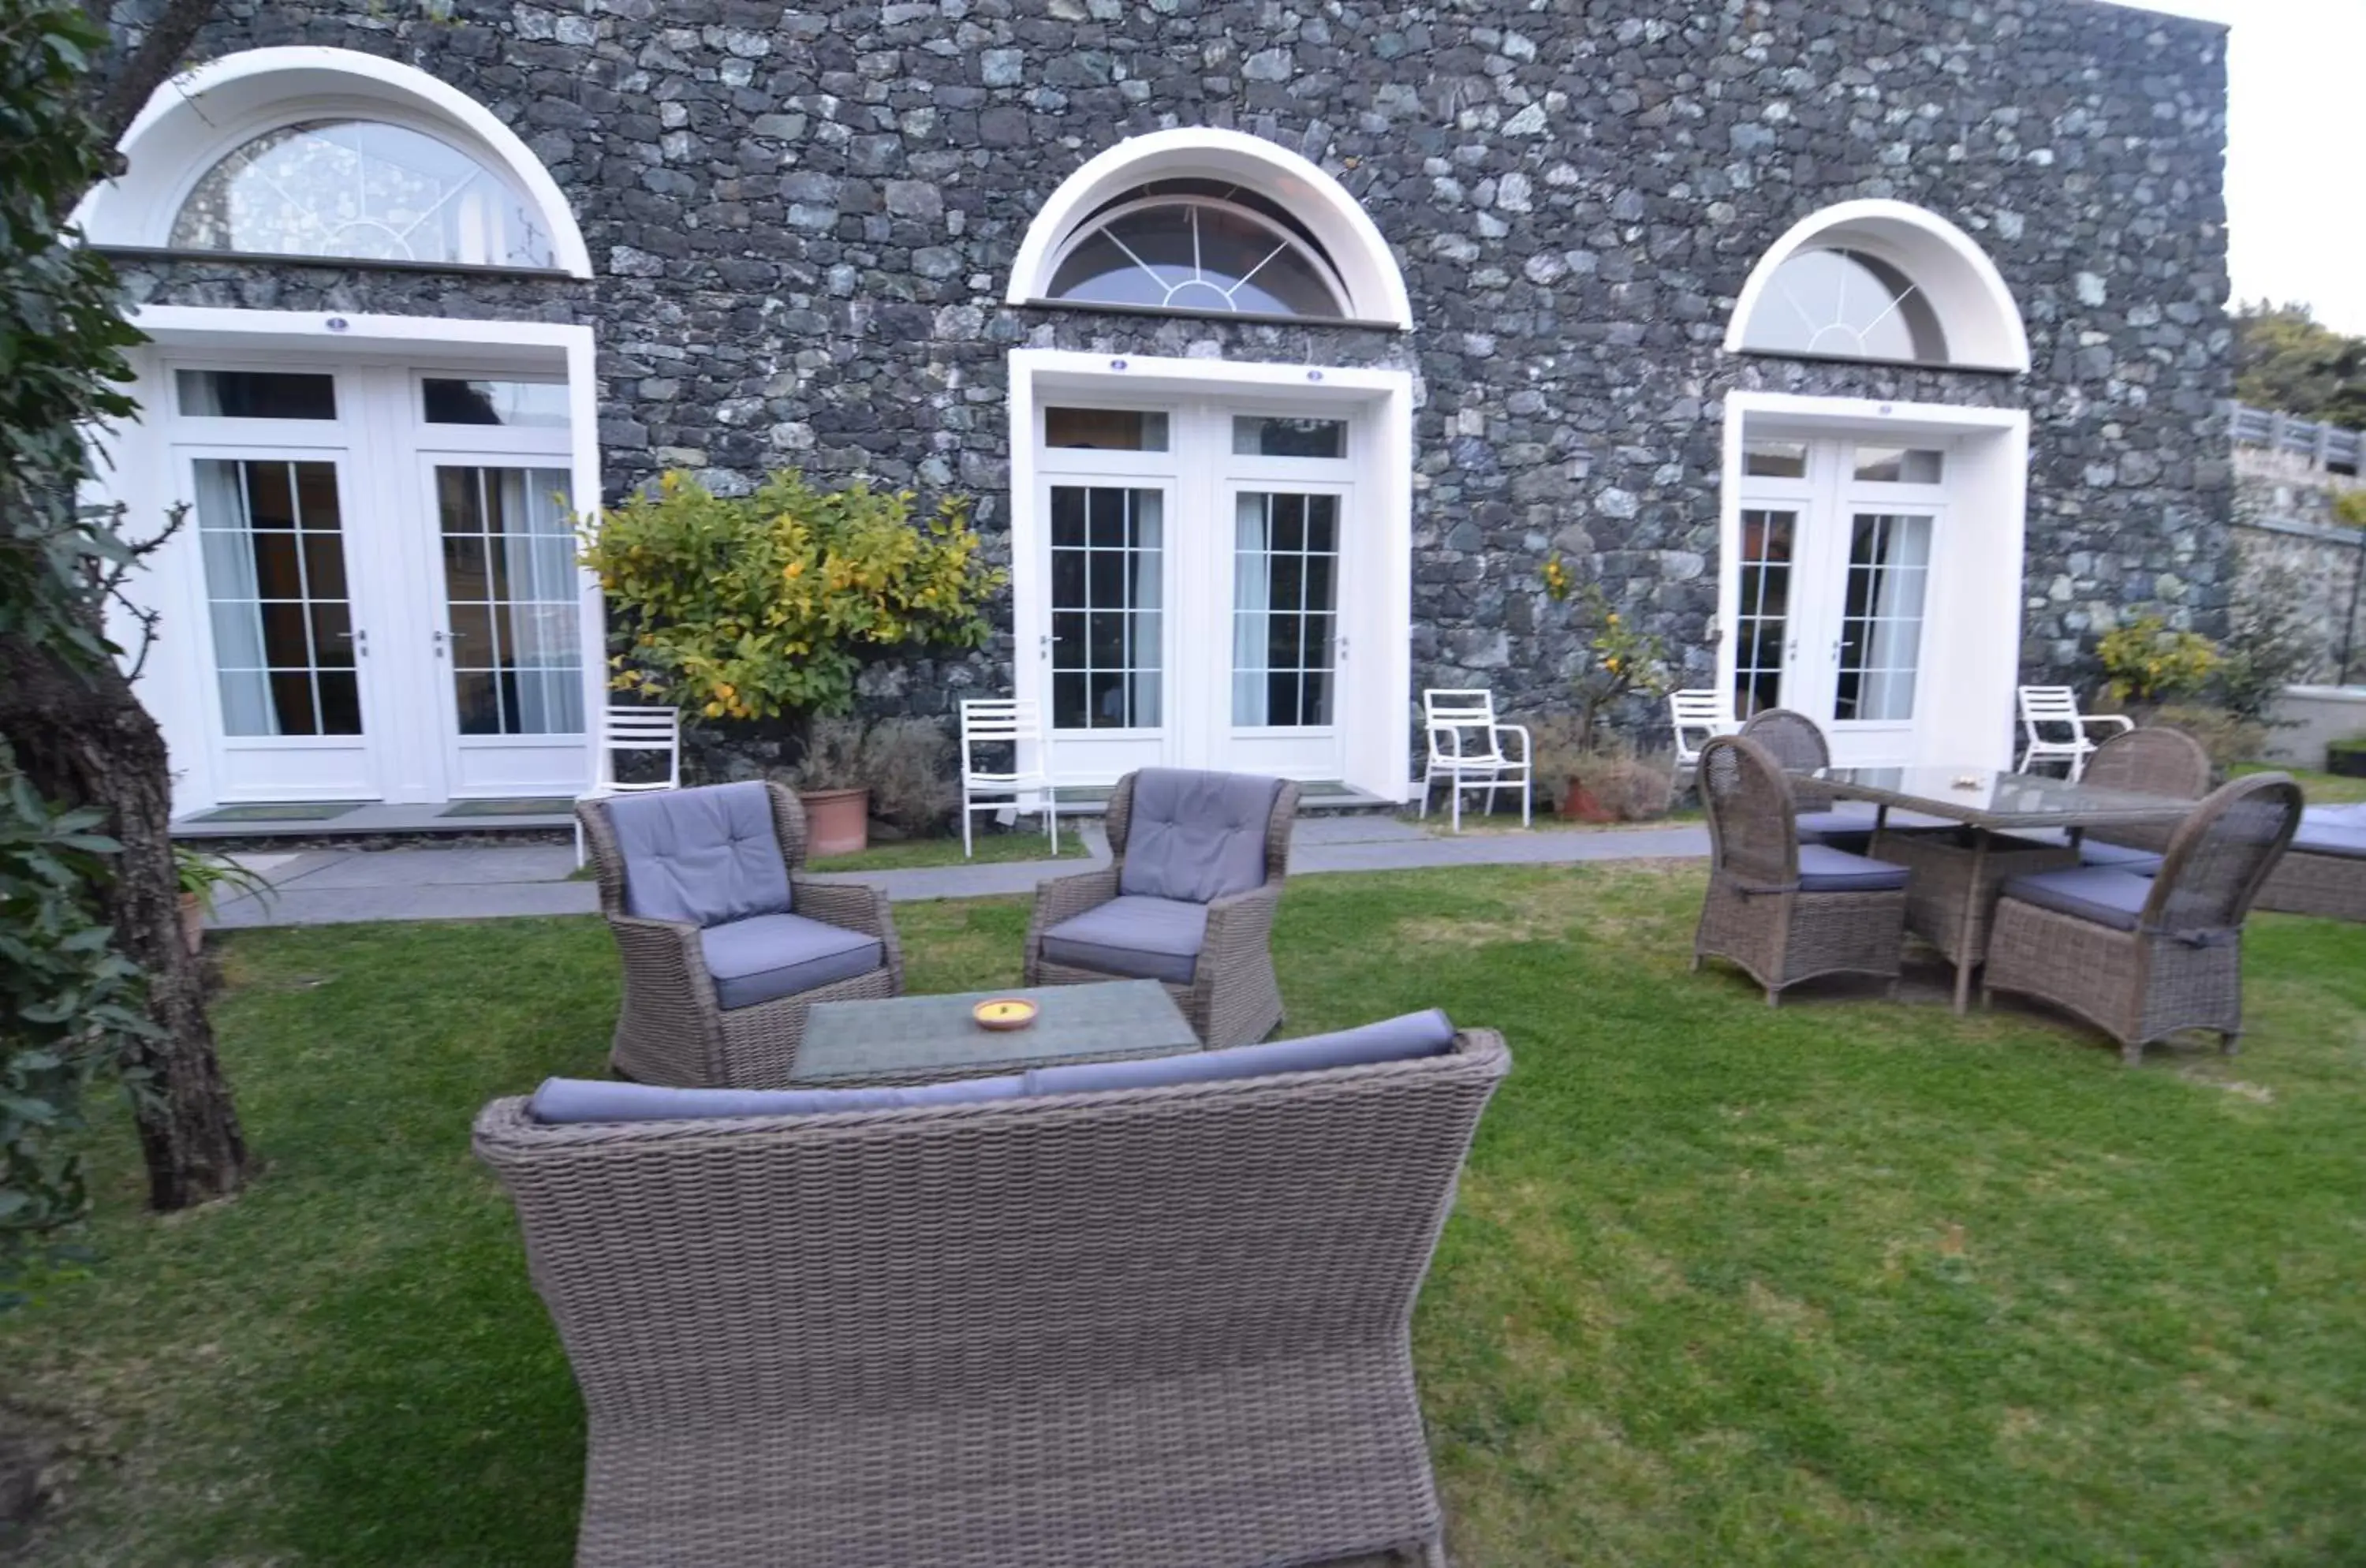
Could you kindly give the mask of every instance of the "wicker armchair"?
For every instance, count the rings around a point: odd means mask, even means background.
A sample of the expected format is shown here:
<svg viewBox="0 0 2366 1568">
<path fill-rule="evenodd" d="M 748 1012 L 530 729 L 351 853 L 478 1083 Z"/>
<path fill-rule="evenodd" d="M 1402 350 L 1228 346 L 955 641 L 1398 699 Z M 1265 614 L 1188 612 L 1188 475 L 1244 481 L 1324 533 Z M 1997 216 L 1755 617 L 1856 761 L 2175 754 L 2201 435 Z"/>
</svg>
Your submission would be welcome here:
<svg viewBox="0 0 2366 1568">
<path fill-rule="evenodd" d="M 551 1314 L 581 1390 L 590 1428 L 578 1568 L 1252 1568 L 1415 1548 L 1439 1564 L 1440 1518 L 1409 1355 L 1412 1312 L 1481 1113 L 1511 1062 L 1498 1035 L 1464 1031 L 1442 1055 L 1265 1076 L 959 1101 L 964 1085 L 885 1092 L 923 1102 L 825 1113 L 549 1124 L 521 1098 L 493 1101 L 478 1117 L 473 1144 L 514 1200 L 534 1284 Z"/>
<path fill-rule="evenodd" d="M 1284 1010 L 1270 953 L 1270 931 L 1283 887 L 1300 789 L 1291 782 L 1245 775 L 1150 768 L 1121 778 L 1107 807 L 1106 830 L 1114 859 L 1109 867 L 1041 883 L 1026 939 L 1023 978 L 1027 986 L 1091 983 L 1118 978 L 1156 978 L 1164 984 L 1205 1046 L 1213 1049 L 1261 1040 L 1279 1025 Z"/>
<path fill-rule="evenodd" d="M 1983 998 L 2004 990 L 2042 998 L 2094 1023 L 2119 1042 L 2126 1063 L 2138 1063 L 2145 1044 L 2188 1028 L 2217 1032 L 2230 1053 L 2241 1032 L 2240 937 L 2247 912 L 2284 852 L 2300 819 L 2303 796 L 2287 775 L 2268 773 L 2235 781 L 2207 796 L 2172 834 L 2160 873 L 2149 878 L 2107 868 L 2079 867 L 2020 877 L 2005 884 L 1988 942 Z"/>
<path fill-rule="evenodd" d="M 2168 727 L 2119 730 L 2094 747 L 2086 761 L 2079 782 L 2093 787 L 2124 790 L 2198 801 L 2210 791 L 2213 767 L 2206 750 L 2189 734 Z M 2087 832 L 2080 848 L 2081 863 L 2149 875 L 2157 874 L 2176 825 L 2124 826 Z M 2052 844 L 2067 843 L 2067 836 L 2058 830 L 2022 830 L 2012 836 Z"/>
<path fill-rule="evenodd" d="M 903 991 L 900 948 L 884 892 L 868 887 L 816 884 L 801 874 L 807 841 L 804 812 L 794 794 L 777 784 L 745 783 L 581 801 L 576 810 L 596 871 L 601 904 L 624 958 L 624 999 L 610 1055 L 615 1072 L 641 1082 L 679 1086 L 767 1088 L 788 1083 L 811 1006 L 818 1001 L 893 997 Z"/>
<path fill-rule="evenodd" d="M 1799 838 L 1793 783 L 1774 757 L 1750 736 L 1715 737 L 1703 745 L 1698 777 L 1711 837 L 1711 876 L 1696 933 L 1692 966 L 1697 970 L 1704 956 L 1721 956 L 1738 964 L 1763 986 L 1769 1005 L 1776 1005 L 1783 990 L 1803 979 L 1831 973 L 1866 973 L 1896 982 L 1901 967 L 1908 878 L 1905 869 Z"/>
<path fill-rule="evenodd" d="M 1763 710 L 1744 722 L 1738 732 L 1758 743 L 1791 777 L 1791 787 L 1797 812 L 1797 829 L 1804 841 L 1827 843 L 1858 853 L 1868 847 L 1875 823 L 1872 812 L 1839 809 L 1831 793 L 1802 776 L 1829 767 L 1831 761 L 1827 739 L 1812 719 L 1794 710 L 1777 707 Z"/>
</svg>

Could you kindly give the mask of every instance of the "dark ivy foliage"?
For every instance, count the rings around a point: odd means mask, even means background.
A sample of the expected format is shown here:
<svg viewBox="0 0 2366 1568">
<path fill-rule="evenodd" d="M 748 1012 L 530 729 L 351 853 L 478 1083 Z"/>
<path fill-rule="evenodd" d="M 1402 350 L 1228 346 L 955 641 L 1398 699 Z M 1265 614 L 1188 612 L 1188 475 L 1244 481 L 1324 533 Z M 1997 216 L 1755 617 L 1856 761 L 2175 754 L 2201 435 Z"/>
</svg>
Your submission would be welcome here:
<svg viewBox="0 0 2366 1568">
<path fill-rule="evenodd" d="M 96 604 L 107 568 L 127 553 L 109 519 L 76 505 L 78 487 L 88 476 L 87 426 L 133 413 L 123 350 L 139 338 L 118 313 L 115 277 L 103 259 L 64 242 L 66 220 L 79 196 L 110 169 L 108 141 L 82 107 L 92 61 L 107 41 L 78 6 L 39 0 L 0 0 L 0 636 L 84 663 L 111 657 Z M 25 1267 L 42 1260 L 84 1209 L 75 1144 L 84 1093 L 96 1075 L 118 1059 L 125 1036 L 152 1029 L 141 1010 L 141 977 L 92 912 L 116 844 L 96 833 L 96 813 L 61 810 L 34 792 L 0 738 L 0 1307 Z"/>
</svg>

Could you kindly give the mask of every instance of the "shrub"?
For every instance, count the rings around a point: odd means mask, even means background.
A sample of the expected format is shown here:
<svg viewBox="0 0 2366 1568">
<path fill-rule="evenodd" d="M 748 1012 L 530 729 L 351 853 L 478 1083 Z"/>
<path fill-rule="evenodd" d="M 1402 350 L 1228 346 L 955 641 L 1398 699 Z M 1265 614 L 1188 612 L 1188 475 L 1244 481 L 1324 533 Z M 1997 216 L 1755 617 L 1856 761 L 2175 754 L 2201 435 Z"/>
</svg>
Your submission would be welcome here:
<svg viewBox="0 0 2366 1568">
<path fill-rule="evenodd" d="M 1572 714 L 1546 714 L 1528 722 L 1533 744 L 1533 774 L 1539 798 L 1558 809 L 1564 807 L 1570 784 L 1579 783 L 1608 811 L 1621 821 L 1649 820 L 1665 815 L 1671 807 L 1673 777 L 1673 760 L 1665 752 L 1641 756 L 1623 747 L 1602 748 L 1596 739 L 1584 737 L 1583 719 Z"/>
<path fill-rule="evenodd" d="M 2124 704 L 2153 704 L 2200 692 L 2219 665 L 2219 652 L 2210 640 L 2194 632 L 2170 629 L 2158 615 L 2145 615 L 2121 625 L 2102 637 L 2097 649 L 2114 699 Z"/>
<path fill-rule="evenodd" d="M 861 483 L 835 492 L 815 490 L 794 471 L 783 471 L 747 497 L 717 497 L 684 473 L 667 472 L 654 495 L 635 495 L 584 534 L 584 558 L 630 632 L 632 649 L 614 659 L 613 686 L 714 719 L 769 719 L 845 713 L 862 662 L 926 647 L 977 647 L 991 635 L 981 606 L 1005 584 L 1006 574 L 985 564 L 963 500 L 947 498 L 926 525 L 913 525 L 911 491 L 876 492 Z"/>
<path fill-rule="evenodd" d="M 2296 571 L 2282 565 L 2266 564 L 2244 572 L 2237 580 L 2230 605 L 2228 636 L 2222 651 L 2215 682 L 2225 706 L 2240 720 L 2263 726 L 2284 686 L 2306 681 L 2317 671 L 2321 647 L 2315 624 L 2306 608 L 2305 587 Z"/>
<path fill-rule="evenodd" d="M 806 790 L 864 787 L 870 790 L 869 813 L 874 818 L 912 836 L 933 832 L 943 826 L 959 805 L 952 738 L 939 722 L 922 718 L 896 718 L 864 721 L 822 717 L 810 726 L 804 754 L 796 763 L 774 771 L 773 777 L 794 788 Z"/>
<path fill-rule="evenodd" d="M 2270 727 L 2225 708 L 2202 704 L 2165 705 L 2153 715 L 2152 721 L 2157 726 L 2179 729 L 2191 736 L 2210 756 L 2215 775 L 2223 780 L 2235 764 L 2258 758 L 2264 749 Z"/>
</svg>

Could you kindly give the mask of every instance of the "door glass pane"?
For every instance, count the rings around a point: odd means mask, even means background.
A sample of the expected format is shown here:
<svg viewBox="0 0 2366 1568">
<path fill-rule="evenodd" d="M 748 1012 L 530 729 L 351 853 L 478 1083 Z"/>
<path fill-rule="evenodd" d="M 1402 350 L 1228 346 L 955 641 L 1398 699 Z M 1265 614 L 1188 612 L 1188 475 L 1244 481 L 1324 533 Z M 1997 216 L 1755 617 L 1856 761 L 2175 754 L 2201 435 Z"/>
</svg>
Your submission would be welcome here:
<svg viewBox="0 0 2366 1568">
<path fill-rule="evenodd" d="M 1740 719 L 1780 705 L 1787 622 L 1788 584 L 1798 523 L 1797 512 L 1746 508 L 1741 513 L 1740 604 L 1736 626 L 1735 714 Z"/>
<path fill-rule="evenodd" d="M 333 376 L 326 374 L 180 369 L 175 375 L 181 415 L 191 417 L 329 421 L 336 419 Z"/>
<path fill-rule="evenodd" d="M 1941 449 L 1892 446 L 1860 446 L 1854 448 L 1853 472 L 1858 481 L 1932 484 L 1942 482 L 1944 472 L 1944 453 Z"/>
<path fill-rule="evenodd" d="M 1102 486 L 1053 486 L 1052 492 L 1053 723 L 1058 729 L 1155 728 L 1162 722 L 1164 521 L 1161 491 Z"/>
<path fill-rule="evenodd" d="M 436 489 L 445 573 L 446 621 L 458 729 L 462 735 L 573 735 L 584 729 L 577 555 L 566 471 L 549 468 L 438 467 Z"/>
<path fill-rule="evenodd" d="M 1163 412 L 1046 406 L 1045 412 L 1045 446 L 1053 448 L 1138 451 L 1166 451 L 1168 446 L 1168 416 Z"/>
<path fill-rule="evenodd" d="M 1233 451 L 1237 455 L 1336 459 L 1346 457 L 1346 422 L 1335 420 L 1235 415 L 1233 422 Z"/>
<path fill-rule="evenodd" d="M 1835 720 L 1902 721 L 1912 719 L 1930 557 L 1932 519 L 1927 515 L 1859 513 L 1853 517 L 1834 711 Z"/>
<path fill-rule="evenodd" d="M 197 523 L 205 573 L 224 733 L 232 736 L 357 735 L 363 733 L 334 463 L 258 459 L 200 459 L 195 464 Z"/>
<path fill-rule="evenodd" d="M 426 378 L 422 378 L 422 418 L 426 423 L 557 428 L 569 424 L 569 392 L 565 383 Z"/>
<path fill-rule="evenodd" d="M 1233 721 L 1237 727 L 1328 727 L 1333 721 L 1333 670 L 1339 500 L 1337 496 L 1244 491 L 1235 500 Z"/>
</svg>

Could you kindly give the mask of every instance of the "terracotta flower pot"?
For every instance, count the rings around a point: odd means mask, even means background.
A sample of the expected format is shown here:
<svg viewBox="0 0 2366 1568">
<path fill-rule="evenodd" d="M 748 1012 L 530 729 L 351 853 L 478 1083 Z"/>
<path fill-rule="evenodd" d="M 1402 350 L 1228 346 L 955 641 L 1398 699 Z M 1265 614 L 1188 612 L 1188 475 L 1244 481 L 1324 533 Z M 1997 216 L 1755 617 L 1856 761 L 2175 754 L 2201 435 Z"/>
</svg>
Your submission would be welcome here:
<svg viewBox="0 0 2366 1568">
<path fill-rule="evenodd" d="M 199 893 L 183 892 L 178 895 L 179 916 L 186 944 L 191 954 L 200 951 L 203 939 L 204 905 Z"/>
<path fill-rule="evenodd" d="M 1560 815 L 1565 818 L 1594 824 L 1612 823 L 1618 819 L 1616 812 L 1605 806 L 1594 793 L 1579 779 L 1572 777 L 1560 809 Z"/>
<path fill-rule="evenodd" d="M 808 853 L 814 857 L 828 857 L 860 852 L 868 846 L 868 789 L 862 787 L 815 791 L 800 791 L 798 796 L 806 815 L 809 840 Z"/>
</svg>

